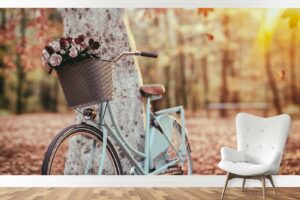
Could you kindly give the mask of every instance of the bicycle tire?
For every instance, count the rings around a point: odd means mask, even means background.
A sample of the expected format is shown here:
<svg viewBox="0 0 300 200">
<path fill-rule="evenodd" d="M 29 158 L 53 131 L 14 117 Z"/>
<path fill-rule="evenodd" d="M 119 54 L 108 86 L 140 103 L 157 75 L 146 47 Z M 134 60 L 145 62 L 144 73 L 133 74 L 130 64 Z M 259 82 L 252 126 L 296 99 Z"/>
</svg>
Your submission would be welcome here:
<svg viewBox="0 0 300 200">
<path fill-rule="evenodd" d="M 191 155 L 192 153 L 190 145 L 188 140 L 188 136 L 186 132 L 186 138 L 185 136 L 186 144 L 186 153 L 188 165 L 190 172 L 188 172 L 188 175 L 192 175 L 193 173 L 193 164 L 192 155 Z M 177 128 L 177 129 L 180 133 L 180 137 L 182 134 L 182 128 L 180 122 L 179 124 L 177 120 L 175 120 L 175 123 L 178 125 L 176 126 L 173 124 L 173 126 L 178 127 Z"/>
<path fill-rule="evenodd" d="M 188 138 L 187 134 L 185 138 L 186 142 L 186 158 L 185 163 L 187 163 L 187 170 L 182 170 L 182 172 L 181 173 L 175 172 L 176 173 L 171 173 L 171 175 L 192 175 L 193 173 L 193 166 L 192 153 L 188 139 Z M 175 134 L 179 134 L 177 136 L 179 139 L 180 141 L 182 134 L 182 128 L 179 122 L 174 118 L 173 124 L 173 128 L 177 131 L 176 132 Z M 162 174 L 170 174 L 169 171 L 166 171 L 166 172 Z M 172 138 L 175 138 L 173 135 Z"/>
<path fill-rule="evenodd" d="M 41 173 L 43 175 L 52 175 L 50 174 L 52 162 L 56 152 L 59 147 L 65 140 L 67 138 L 73 134 L 80 131 L 84 131 L 89 134 L 90 134 L 96 138 L 102 143 L 103 139 L 103 133 L 98 129 L 90 125 L 84 123 L 76 125 L 72 125 L 64 129 L 56 135 L 52 141 L 51 142 L 45 154 L 45 155 L 42 166 Z M 121 163 L 118 155 L 114 147 L 110 141 L 111 140 L 107 139 L 107 150 L 113 161 L 114 165 L 116 169 L 117 175 L 122 175 L 123 171 Z"/>
</svg>

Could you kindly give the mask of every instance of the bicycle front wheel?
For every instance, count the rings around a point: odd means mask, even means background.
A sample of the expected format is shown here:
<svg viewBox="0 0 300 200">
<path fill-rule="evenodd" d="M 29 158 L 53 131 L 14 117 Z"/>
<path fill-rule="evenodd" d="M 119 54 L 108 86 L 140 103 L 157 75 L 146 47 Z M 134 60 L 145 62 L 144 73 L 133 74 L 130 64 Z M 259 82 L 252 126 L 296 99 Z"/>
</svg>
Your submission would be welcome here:
<svg viewBox="0 0 300 200">
<path fill-rule="evenodd" d="M 54 138 L 49 146 L 44 159 L 42 167 L 42 175 L 96 175 L 100 174 L 109 175 L 119 175 L 123 174 L 121 164 L 118 155 L 110 141 L 107 138 L 106 153 L 102 169 L 99 169 L 100 163 L 103 158 L 102 154 L 103 144 L 103 135 L 101 131 L 92 126 L 85 124 L 81 124 L 79 125 L 73 125 L 68 127 L 62 131 Z"/>
</svg>

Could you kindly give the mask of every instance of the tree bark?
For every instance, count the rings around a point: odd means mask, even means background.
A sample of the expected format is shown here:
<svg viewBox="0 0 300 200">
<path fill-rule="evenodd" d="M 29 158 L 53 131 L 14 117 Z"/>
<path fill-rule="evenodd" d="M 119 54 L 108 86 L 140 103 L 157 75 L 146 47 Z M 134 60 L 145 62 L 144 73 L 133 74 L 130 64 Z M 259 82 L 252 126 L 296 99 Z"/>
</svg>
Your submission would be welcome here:
<svg viewBox="0 0 300 200">
<path fill-rule="evenodd" d="M 298 100 L 298 95 L 296 77 L 296 51 L 297 43 L 296 45 L 297 37 L 297 27 L 295 27 L 290 30 L 291 31 L 290 46 L 290 79 L 291 77 L 290 91 L 292 103 L 299 103 Z"/>
<path fill-rule="evenodd" d="M 172 79 L 171 68 L 170 66 L 165 66 L 164 69 L 164 75 L 166 79 L 165 82 L 165 86 L 164 84 L 166 91 L 165 97 L 166 101 L 166 107 L 171 107 L 171 103 L 170 98 L 171 100 L 170 90 L 171 86 L 170 84 Z"/>
<path fill-rule="evenodd" d="M 56 80 L 55 81 L 52 87 L 53 87 L 53 99 L 51 111 L 53 112 L 57 112 L 58 111 L 59 97 L 59 82 L 60 81 Z"/>
<path fill-rule="evenodd" d="M 274 79 L 273 74 L 271 68 L 271 62 L 270 51 L 271 50 L 267 49 L 265 51 L 265 64 L 266 70 L 268 77 L 269 85 L 271 89 L 273 96 L 273 104 L 275 107 L 277 114 L 281 114 L 282 112 L 282 110 L 279 96 L 278 91 L 275 80 Z"/>
<path fill-rule="evenodd" d="M 21 12 L 20 31 L 20 43 L 19 45 L 21 50 L 17 52 L 16 59 L 17 78 L 16 95 L 16 113 L 18 114 L 22 113 L 24 109 L 23 96 L 23 91 L 25 79 L 24 65 L 23 67 L 22 64 L 21 56 L 25 48 L 26 44 L 25 36 L 26 30 L 27 16 L 26 12 L 24 8 L 22 8 L 20 12 Z"/>
<path fill-rule="evenodd" d="M 186 80 L 185 58 L 184 51 L 183 49 L 180 49 L 179 56 L 179 66 L 180 88 L 179 92 L 177 89 L 177 94 L 181 100 L 182 105 L 186 108 L 188 107 L 187 101 Z M 179 44 L 183 46 L 184 46 L 184 42 L 185 43 L 183 34 L 179 32 Z"/>
<path fill-rule="evenodd" d="M 222 62 L 222 73 L 221 71 L 222 79 L 220 89 L 220 103 L 226 103 L 228 100 L 228 91 L 227 76 L 229 57 L 228 48 L 226 45 L 224 51 L 223 49 Z M 225 38 L 229 41 L 229 29 L 228 31 L 229 16 L 227 15 L 225 15 L 223 19 L 224 31 Z M 220 116 L 225 117 L 227 114 L 226 110 L 222 109 L 220 109 Z"/>
<path fill-rule="evenodd" d="M 129 34 L 124 23 L 124 9 L 64 9 L 62 13 L 64 21 L 64 35 L 67 36 L 76 37 L 81 34 L 91 37 L 100 42 L 100 47 L 98 51 L 98 55 L 105 59 L 112 59 L 122 52 L 131 50 L 129 42 Z M 132 57 L 123 57 L 114 67 L 113 65 L 114 98 L 111 102 L 112 108 L 122 133 L 132 146 L 140 150 L 143 150 L 144 144 L 144 121 L 143 102 L 140 94 L 139 89 L 142 84 L 141 74 L 138 66 Z M 132 165 L 126 157 L 124 153 L 117 149 L 123 168 L 124 173 L 128 174 Z M 76 123 L 80 123 L 85 120 L 77 112 L 76 119 Z M 92 107 L 98 107 L 96 105 Z"/>
<path fill-rule="evenodd" d="M 3 75 L 0 75 L 0 107 L 4 107 L 5 95 L 5 79 Z M 0 30 L 4 32 L 5 31 L 6 19 L 6 9 L 2 9 L 0 10 L 1 14 L 1 17 Z M 0 69 L 3 69 L 4 67 L 3 57 L 1 55 L 0 59 Z M 6 48 L 5 44 L 0 44 L 0 53 L 2 54 L 1 50 L 2 51 L 4 51 Z"/>
<path fill-rule="evenodd" d="M 210 90 L 209 83 L 208 73 L 207 62 L 207 57 L 205 56 L 204 55 L 201 59 L 201 63 L 203 72 L 202 73 L 203 85 L 204 97 L 204 101 L 205 105 L 209 103 L 209 88 Z"/>
</svg>

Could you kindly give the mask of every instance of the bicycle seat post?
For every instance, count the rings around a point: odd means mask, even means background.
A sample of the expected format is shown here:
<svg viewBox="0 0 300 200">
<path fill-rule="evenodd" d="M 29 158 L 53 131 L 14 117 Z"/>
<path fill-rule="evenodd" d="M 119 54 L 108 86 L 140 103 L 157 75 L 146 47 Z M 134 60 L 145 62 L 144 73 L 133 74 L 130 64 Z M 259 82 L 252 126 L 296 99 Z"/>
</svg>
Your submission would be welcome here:
<svg viewBox="0 0 300 200">
<path fill-rule="evenodd" d="M 146 98 L 146 120 L 145 137 L 145 152 L 144 169 L 145 173 L 149 173 L 150 155 L 150 122 L 150 118 L 151 98 L 152 97 L 148 96 Z"/>
</svg>

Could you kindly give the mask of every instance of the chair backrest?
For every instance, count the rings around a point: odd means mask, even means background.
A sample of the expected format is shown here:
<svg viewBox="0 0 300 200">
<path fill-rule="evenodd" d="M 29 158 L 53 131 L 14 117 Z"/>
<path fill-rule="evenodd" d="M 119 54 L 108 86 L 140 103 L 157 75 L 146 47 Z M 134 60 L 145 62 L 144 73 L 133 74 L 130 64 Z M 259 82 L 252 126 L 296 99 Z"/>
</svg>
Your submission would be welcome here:
<svg viewBox="0 0 300 200">
<path fill-rule="evenodd" d="M 282 156 L 291 123 L 291 119 L 289 115 L 285 114 L 267 118 L 258 117 L 250 114 L 244 113 L 239 113 L 236 118 L 237 138 L 237 147 L 238 151 L 242 151 L 246 156 L 247 162 L 258 163 L 268 163 L 277 152 L 280 152 Z M 279 169 L 279 166 L 281 161 L 281 157 L 278 161 L 277 165 Z"/>
</svg>

